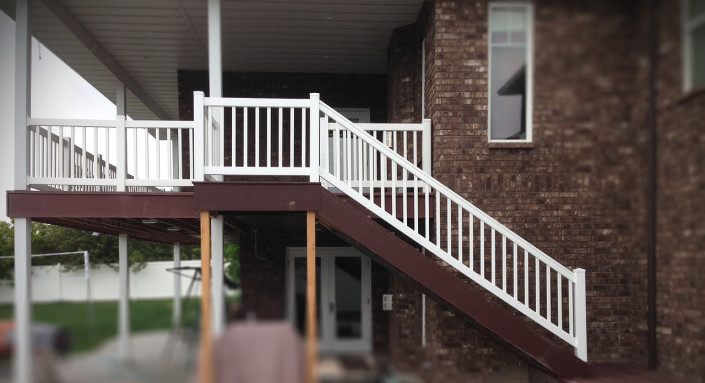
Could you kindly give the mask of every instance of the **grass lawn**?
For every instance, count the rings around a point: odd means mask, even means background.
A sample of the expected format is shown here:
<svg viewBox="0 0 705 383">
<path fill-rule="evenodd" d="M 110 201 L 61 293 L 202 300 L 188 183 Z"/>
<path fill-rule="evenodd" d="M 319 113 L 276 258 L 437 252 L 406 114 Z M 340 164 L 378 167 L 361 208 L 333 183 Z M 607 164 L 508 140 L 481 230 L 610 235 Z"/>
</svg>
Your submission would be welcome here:
<svg viewBox="0 0 705 383">
<path fill-rule="evenodd" d="M 71 350 L 72 353 L 94 349 L 99 346 L 106 340 L 117 336 L 118 302 L 95 302 L 91 304 L 84 302 L 72 303 L 34 303 L 33 308 L 34 322 L 54 324 L 70 330 L 73 342 Z M 130 302 L 131 332 L 139 332 L 171 329 L 173 300 L 136 300 Z M 197 317 L 200 303 L 198 299 L 182 300 L 184 317 L 183 322 L 184 326 L 193 326 Z M 0 308 L 0 320 L 13 319 L 13 304 L 2 304 Z"/>
</svg>

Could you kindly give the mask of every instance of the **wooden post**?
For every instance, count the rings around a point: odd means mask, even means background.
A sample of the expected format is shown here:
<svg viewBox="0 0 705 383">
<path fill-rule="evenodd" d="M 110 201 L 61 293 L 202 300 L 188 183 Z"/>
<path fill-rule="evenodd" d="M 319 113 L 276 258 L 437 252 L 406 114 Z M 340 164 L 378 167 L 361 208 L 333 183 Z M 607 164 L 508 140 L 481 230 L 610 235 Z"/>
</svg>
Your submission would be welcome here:
<svg viewBox="0 0 705 383">
<path fill-rule="evenodd" d="M 315 227 L 316 219 L 315 212 L 309 211 L 307 214 L 307 306 L 306 310 L 307 314 L 307 323 L 306 332 L 307 336 L 306 359 L 306 383 L 317 383 L 317 321 L 316 310 L 317 306 L 316 297 L 316 248 Z"/>
<path fill-rule="evenodd" d="M 206 211 L 201 211 L 200 217 L 201 229 L 201 282 L 202 287 L 201 306 L 201 342 L 199 360 L 199 383 L 210 383 L 214 382 L 214 363 L 211 306 L 211 270 L 210 266 L 211 250 L 211 227 L 210 212 Z"/>
</svg>

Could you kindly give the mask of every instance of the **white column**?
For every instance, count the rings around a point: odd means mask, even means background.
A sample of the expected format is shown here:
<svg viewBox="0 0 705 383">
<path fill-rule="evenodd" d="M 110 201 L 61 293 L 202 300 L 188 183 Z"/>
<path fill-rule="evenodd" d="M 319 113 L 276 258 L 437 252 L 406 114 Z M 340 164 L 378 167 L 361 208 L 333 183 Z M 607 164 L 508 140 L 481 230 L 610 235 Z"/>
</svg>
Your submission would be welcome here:
<svg viewBox="0 0 705 383">
<path fill-rule="evenodd" d="M 15 101 L 14 152 L 14 190 L 27 190 L 28 158 L 27 117 L 31 116 L 31 47 L 30 12 L 31 8 L 29 0 L 17 0 L 16 5 L 15 68 Z M 14 371 L 15 381 L 21 383 L 29 383 L 33 381 L 32 366 L 31 324 L 32 320 L 31 293 L 31 218 L 16 218 L 14 222 L 15 290 L 14 314 L 15 318 L 15 340 Z"/>
<path fill-rule="evenodd" d="M 173 312 L 173 326 L 177 328 L 181 326 L 182 319 L 181 280 L 181 276 L 178 271 L 174 273 Z M 180 243 L 174 243 L 174 251 L 173 249 L 174 262 L 173 267 L 177 269 L 180 267 Z"/>
<path fill-rule="evenodd" d="M 121 83 L 117 85 L 116 92 L 116 105 L 117 109 L 116 118 L 117 125 L 116 130 L 117 148 L 117 161 L 116 165 L 117 179 L 117 191 L 122 192 L 126 191 L 126 187 L 125 182 L 127 174 L 127 166 L 126 162 L 127 158 L 126 141 L 127 139 L 125 123 L 126 117 L 126 107 L 125 88 L 124 84 Z"/>
<path fill-rule="evenodd" d="M 209 97 L 222 97 L 222 75 L 221 34 L 221 11 L 220 0 L 208 0 L 208 9 L 207 14 L 208 20 L 208 34 L 209 90 Z"/>
<path fill-rule="evenodd" d="M 31 220 L 26 218 L 14 218 L 15 263 L 14 267 L 15 279 L 15 300 L 14 304 L 15 314 L 16 349 L 14 363 L 16 382 L 21 383 L 27 383 L 32 382 L 32 373 L 31 369 L 32 359 L 31 326 L 32 318 L 31 295 L 31 246 Z"/>
<path fill-rule="evenodd" d="M 213 335 L 217 337 L 223 332 L 225 325 L 224 274 L 224 223 L 222 214 L 215 217 L 211 218 L 211 253 L 212 279 Z"/>
<path fill-rule="evenodd" d="M 127 234 L 119 234 L 119 310 L 118 317 L 119 359 L 124 362 L 127 361 L 131 353 L 130 346 L 130 323 L 129 300 L 129 276 L 128 253 L 128 238 Z"/>
</svg>

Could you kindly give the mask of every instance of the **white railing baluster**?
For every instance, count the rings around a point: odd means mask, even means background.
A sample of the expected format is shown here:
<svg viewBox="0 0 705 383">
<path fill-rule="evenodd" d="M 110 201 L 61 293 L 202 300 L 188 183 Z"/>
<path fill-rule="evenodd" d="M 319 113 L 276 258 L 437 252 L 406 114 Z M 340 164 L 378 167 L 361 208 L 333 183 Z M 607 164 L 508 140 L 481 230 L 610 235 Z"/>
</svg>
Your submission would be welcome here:
<svg viewBox="0 0 705 383">
<path fill-rule="evenodd" d="M 428 242 L 430 238 L 430 232 L 429 234 L 430 228 L 430 190 L 428 186 L 424 185 L 425 210 L 425 217 L 424 221 L 425 225 L 425 238 Z M 404 196 L 406 195 L 406 191 L 404 189 Z M 403 200 L 406 200 L 405 196 Z"/>
<path fill-rule="evenodd" d="M 305 108 L 301 108 L 301 115 L 302 123 L 301 127 L 302 131 L 302 140 L 301 163 L 301 167 L 304 168 L 306 167 L 306 153 L 307 141 L 306 136 L 307 138 L 306 129 L 307 125 L 306 121 L 306 110 Z"/>
<path fill-rule="evenodd" d="M 524 303 L 528 308 L 529 304 L 529 264 L 528 251 L 524 249 L 524 295 L 525 295 Z"/>
<path fill-rule="evenodd" d="M 267 115 L 266 130 L 266 167 L 271 167 L 271 150 L 272 146 L 271 135 L 271 108 L 268 107 L 266 110 Z"/>
<path fill-rule="evenodd" d="M 540 315 L 540 262 L 538 258 L 535 258 L 535 312 Z"/>
<path fill-rule="evenodd" d="M 484 278 L 485 274 L 485 268 L 484 264 L 485 258 L 485 253 L 484 249 L 485 245 L 484 222 L 480 221 L 479 220 L 480 228 L 480 265 L 481 277 Z"/>
<path fill-rule="evenodd" d="M 513 261 L 513 297 L 518 300 L 518 274 L 517 245 L 515 241 L 513 244 L 513 257 L 512 255 Z"/>
<path fill-rule="evenodd" d="M 387 179 L 386 170 L 387 172 L 386 161 L 386 156 L 382 153 L 380 153 L 380 181 L 381 179 L 380 186 L 380 206 L 383 211 L 385 210 L 385 189 L 384 184 Z"/>
<path fill-rule="evenodd" d="M 569 329 L 568 331 L 571 336 L 575 336 L 574 325 L 574 305 L 573 288 L 573 284 L 569 280 L 568 285 L 568 314 L 569 316 L 568 321 Z"/>
<path fill-rule="evenodd" d="M 419 229 L 418 218 L 419 220 L 419 214 L 418 191 L 419 187 L 418 183 L 418 179 L 415 175 L 411 175 L 414 177 L 413 181 L 413 189 L 414 207 L 414 211 L 413 215 L 414 219 L 414 229 L 417 233 Z"/>
<path fill-rule="evenodd" d="M 561 277 L 560 273 L 556 273 L 557 289 L 557 326 L 562 329 L 563 328 L 562 321 L 563 323 L 562 316 L 562 288 Z"/>
<path fill-rule="evenodd" d="M 248 149 L 248 145 L 249 137 L 248 139 L 249 132 L 248 107 L 244 107 L 243 110 L 243 167 L 247 168 L 249 166 L 248 159 L 249 154 Z"/>
<path fill-rule="evenodd" d="M 440 225 L 441 218 L 440 201 L 440 195 L 436 193 L 436 218 L 435 222 L 436 234 L 436 246 L 440 248 L 440 240 L 441 236 Z"/>
<path fill-rule="evenodd" d="M 496 285 L 496 248 L 495 229 L 493 226 L 491 229 L 491 281 L 493 285 Z"/>
<path fill-rule="evenodd" d="M 457 209 L 458 219 L 457 237 L 458 251 L 458 261 L 462 263 L 462 259 L 463 237 L 463 229 L 462 231 L 463 223 L 463 217 L 462 208 L 459 204 Z"/>
<path fill-rule="evenodd" d="M 260 165 L 260 108 L 256 106 L 255 111 L 255 139 L 254 143 L 255 157 L 254 167 L 259 169 Z"/>
<path fill-rule="evenodd" d="M 546 313 L 547 311 L 546 317 L 549 321 L 550 323 L 551 319 L 551 291 L 550 272 L 551 270 L 549 265 L 546 265 Z"/>
<path fill-rule="evenodd" d="M 507 277 L 507 273 L 506 244 L 506 236 L 502 235 L 502 290 L 506 292 L 507 288 L 507 284 L 506 281 Z"/>
<path fill-rule="evenodd" d="M 156 148 L 155 153 L 156 151 L 156 178 L 159 179 L 161 178 L 161 170 L 160 141 L 160 133 L 161 129 L 155 128 L 155 144 Z M 223 164 L 221 161 L 220 165 L 222 166 Z"/>
<path fill-rule="evenodd" d="M 449 256 L 452 256 L 452 251 L 451 228 L 451 213 L 452 215 L 451 207 L 451 201 L 447 197 L 446 202 L 446 226 L 447 224 L 446 231 L 447 251 Z"/>
<path fill-rule="evenodd" d="M 469 265 L 470 271 L 474 271 L 474 217 L 472 213 L 468 212 L 469 218 L 468 216 L 469 234 Z"/>
<path fill-rule="evenodd" d="M 290 146 L 289 150 L 290 156 L 289 167 L 294 169 L 295 165 L 295 130 L 294 126 L 295 114 L 295 110 L 292 106 L 290 109 L 290 125 L 289 130 L 290 136 L 289 140 Z"/>
<path fill-rule="evenodd" d="M 279 107 L 278 110 L 278 149 L 277 153 L 278 157 L 278 167 L 281 168 L 283 167 L 283 112 L 283 108 Z"/>
</svg>

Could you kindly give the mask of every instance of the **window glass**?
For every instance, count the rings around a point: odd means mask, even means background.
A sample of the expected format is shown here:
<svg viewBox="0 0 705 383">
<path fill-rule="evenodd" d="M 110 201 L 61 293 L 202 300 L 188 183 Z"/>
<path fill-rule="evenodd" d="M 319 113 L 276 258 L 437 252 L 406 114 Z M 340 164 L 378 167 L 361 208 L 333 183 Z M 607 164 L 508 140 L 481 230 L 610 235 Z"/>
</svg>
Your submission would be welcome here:
<svg viewBox="0 0 705 383">
<path fill-rule="evenodd" d="M 490 93 L 489 97 L 490 107 L 490 140 L 526 140 L 530 137 L 528 133 L 527 118 L 528 113 L 527 104 L 529 96 L 527 72 L 530 45 L 529 38 L 530 15 L 528 6 L 515 6 L 491 5 L 490 10 Z"/>
<path fill-rule="evenodd" d="M 692 66 L 693 70 L 692 72 L 693 86 L 698 86 L 705 85 L 705 22 L 694 30 L 692 38 L 693 48 L 692 56 L 693 58 Z"/>
<path fill-rule="evenodd" d="M 689 20 L 693 20 L 699 16 L 705 16 L 705 0 L 689 0 L 689 13 L 690 15 Z"/>
</svg>

